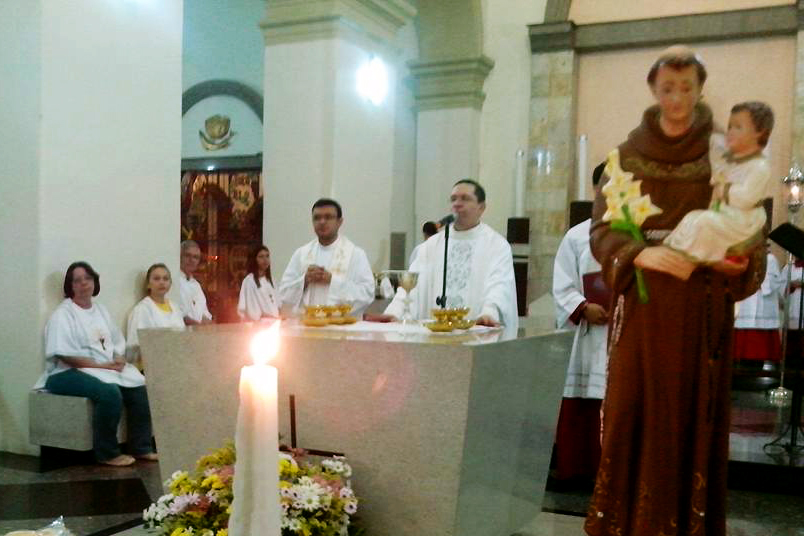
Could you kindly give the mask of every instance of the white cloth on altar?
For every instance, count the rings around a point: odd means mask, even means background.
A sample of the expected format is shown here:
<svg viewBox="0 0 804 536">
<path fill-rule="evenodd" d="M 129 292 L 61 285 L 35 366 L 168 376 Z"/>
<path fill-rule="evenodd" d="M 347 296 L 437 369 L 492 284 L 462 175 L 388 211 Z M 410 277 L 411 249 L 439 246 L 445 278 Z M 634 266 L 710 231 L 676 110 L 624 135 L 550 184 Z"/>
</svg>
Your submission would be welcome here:
<svg viewBox="0 0 804 536">
<path fill-rule="evenodd" d="M 735 329 L 777 329 L 781 327 L 780 312 L 780 306 L 781 292 L 784 287 L 784 278 L 781 273 L 775 255 L 767 253 L 767 268 L 765 278 L 759 290 L 754 294 L 736 304 Z"/>
<path fill-rule="evenodd" d="M 150 328 L 178 328 L 183 329 L 185 325 L 181 309 L 175 304 L 166 298 L 166 302 L 172 310 L 167 312 L 160 308 L 150 297 L 146 297 L 136 304 L 129 315 L 127 327 L 126 350 L 126 356 L 129 361 L 135 360 L 140 354 L 138 330 Z"/>
<path fill-rule="evenodd" d="M 79 306 L 69 298 L 65 298 L 48 319 L 45 330 L 45 370 L 33 389 L 40 389 L 44 387 L 48 376 L 68 370 L 72 368 L 55 356 L 89 358 L 100 364 L 112 364 L 116 356 L 124 357 L 126 343 L 121 331 L 112 321 L 107 309 L 101 304 L 94 302 L 88 310 Z M 138 387 L 146 384 L 143 375 L 132 365 L 127 363 L 121 372 L 109 369 L 89 368 L 80 368 L 81 371 L 106 383 L 111 383 L 126 387 Z"/>
<path fill-rule="evenodd" d="M 728 192 L 728 203 L 721 202 L 718 210 L 695 210 L 688 212 L 677 226 L 665 240 L 664 244 L 687 255 L 697 262 L 714 262 L 724 259 L 729 249 L 737 247 L 755 237 L 761 230 L 766 220 L 766 214 L 761 201 L 771 194 L 771 173 L 767 159 L 761 152 L 746 159 L 731 160 L 727 155 L 725 140 L 722 134 L 713 134 L 710 139 L 710 161 L 712 169 L 712 184 L 723 182 L 730 184 Z"/>
<path fill-rule="evenodd" d="M 567 398 L 580 398 L 603 399 L 605 394 L 608 355 L 607 354 L 608 325 L 590 325 L 583 317 L 577 326 L 569 318 L 585 300 L 583 288 L 583 275 L 601 271 L 601 266 L 592 256 L 589 245 L 589 233 L 591 221 L 589 219 L 569 229 L 560 243 L 554 262 L 553 287 L 553 296 L 555 304 L 557 327 L 561 329 L 574 329 L 575 333 L 568 367 L 563 396 Z"/>
<path fill-rule="evenodd" d="M 211 320 L 212 316 L 208 309 L 205 295 L 199 282 L 193 277 L 187 277 L 184 273 L 180 273 L 179 281 L 180 301 L 179 306 L 185 318 L 186 316 L 197 322 L 202 322 L 203 319 Z"/>
<path fill-rule="evenodd" d="M 260 285 L 258 288 L 253 274 L 250 273 L 242 280 L 237 309 L 238 313 L 241 318 L 257 321 L 265 316 L 278 317 L 279 311 L 276 294 L 273 285 L 264 275 L 259 278 Z"/>
<path fill-rule="evenodd" d="M 457 232 L 451 223 L 450 231 L 447 276 L 447 307 L 469 307 L 468 319 L 486 315 L 504 325 L 503 339 L 515 336 L 518 328 L 518 316 L 512 254 L 510 246 L 503 237 L 486 224 L 481 223 L 471 229 Z M 430 310 L 437 307 L 436 298 L 442 294 L 444 247 L 445 233 L 439 232 L 423 244 L 409 270 L 419 274 L 417 285 L 410 293 L 413 318 L 424 319 L 433 317 Z M 405 290 L 399 287 L 393 300 L 384 312 L 401 318 L 404 309 Z"/>
<path fill-rule="evenodd" d="M 295 251 L 282 277 L 278 291 L 281 304 L 292 308 L 293 312 L 297 314 L 301 312 L 303 306 L 312 305 L 348 304 L 352 306 L 351 315 L 361 317 L 363 312 L 374 299 L 375 293 L 375 279 L 365 251 L 343 236 L 339 236 L 332 244 L 323 247 L 316 238 Z M 321 266 L 331 273 L 331 280 L 328 285 L 315 283 L 304 288 L 305 273 L 310 265 Z"/>
<path fill-rule="evenodd" d="M 802 288 L 797 288 L 795 291 L 790 293 L 788 304 L 788 323 L 789 329 L 799 330 L 799 313 L 801 309 L 802 292 Z M 784 291 L 785 285 L 789 285 L 791 281 L 794 282 L 802 282 L 802 268 L 793 265 L 791 275 L 788 279 L 788 268 L 786 265 L 782 270 L 782 291 Z"/>
</svg>

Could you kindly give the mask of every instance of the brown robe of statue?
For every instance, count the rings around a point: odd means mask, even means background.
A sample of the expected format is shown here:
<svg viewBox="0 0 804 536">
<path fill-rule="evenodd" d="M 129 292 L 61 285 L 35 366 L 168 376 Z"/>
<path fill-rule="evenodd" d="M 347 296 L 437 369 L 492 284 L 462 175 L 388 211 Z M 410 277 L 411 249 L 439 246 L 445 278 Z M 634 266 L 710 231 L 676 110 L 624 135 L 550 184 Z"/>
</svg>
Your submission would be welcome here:
<svg viewBox="0 0 804 536">
<path fill-rule="evenodd" d="M 601 462 L 584 530 L 592 536 L 725 536 L 726 473 L 728 457 L 733 303 L 755 293 L 764 278 L 765 258 L 763 247 L 752 253 L 747 271 L 739 277 L 727 277 L 706 267 L 699 267 L 686 282 L 656 271 L 644 270 L 650 303 L 639 303 L 632 261 L 645 246 L 634 241 L 627 234 L 612 230 L 601 219 L 606 209 L 604 196 L 598 194 L 593 211 L 590 248 L 602 267 L 605 280 L 614 293 L 609 339 L 610 357 L 607 393 L 603 406 L 603 441 Z M 658 106 L 647 109 L 642 122 L 619 148 L 621 167 L 642 181 L 641 188 L 663 212 L 646 220 L 642 227 L 649 245 L 657 245 L 689 210 L 707 208 L 711 195 L 708 144 L 712 128 L 711 110 L 698 104 L 693 126 L 686 134 L 675 138 L 666 137 L 658 125 Z"/>
</svg>

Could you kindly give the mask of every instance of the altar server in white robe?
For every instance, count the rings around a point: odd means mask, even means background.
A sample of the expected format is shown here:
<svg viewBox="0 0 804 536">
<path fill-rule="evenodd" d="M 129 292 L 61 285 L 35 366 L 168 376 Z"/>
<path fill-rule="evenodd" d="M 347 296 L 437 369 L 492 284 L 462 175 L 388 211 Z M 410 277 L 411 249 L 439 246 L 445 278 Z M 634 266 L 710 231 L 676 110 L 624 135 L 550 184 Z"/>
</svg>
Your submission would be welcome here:
<svg viewBox="0 0 804 536">
<path fill-rule="evenodd" d="M 343 221 L 343 212 L 340 204 L 331 199 L 321 198 L 314 203 L 312 209 L 312 220 L 316 238 L 295 251 L 284 273 L 279 286 L 279 295 L 282 306 L 290 308 L 294 314 L 299 314 L 306 305 L 323 305 L 348 304 L 352 306 L 352 315 L 360 317 L 375 297 L 375 279 L 365 251 L 345 237 L 338 234 Z"/>
<path fill-rule="evenodd" d="M 190 325 L 206 324 L 212 322 L 212 316 L 208 309 L 206 298 L 200 283 L 193 277 L 201 261 L 201 250 L 197 243 L 191 240 L 181 242 L 180 253 L 180 268 L 181 272 L 179 280 L 180 302 L 180 308 L 183 312 L 185 324 Z"/>
<path fill-rule="evenodd" d="M 245 320 L 258 321 L 262 318 L 279 318 L 279 311 L 271 273 L 270 250 L 262 244 L 249 257 L 247 263 L 248 273 L 241 284 L 240 292 L 237 310 L 240 317 Z"/>
<path fill-rule="evenodd" d="M 446 292 L 448 308 L 469 307 L 468 317 L 476 320 L 477 325 L 504 326 L 503 338 L 515 337 L 518 326 L 518 315 L 512 254 L 510 246 L 502 236 L 480 220 L 485 208 L 485 192 L 481 185 L 470 179 L 464 179 L 455 183 L 450 196 L 451 207 L 456 219 L 450 226 Z M 411 291 L 412 311 L 415 318 L 422 319 L 432 318 L 431 309 L 438 307 L 435 299 L 442 294 L 445 233 L 440 231 L 423 244 L 409 270 L 419 273 L 417 286 Z M 401 317 L 404 309 L 404 291 L 401 287 L 383 314 L 374 319 L 382 321 L 393 320 Z"/>
<path fill-rule="evenodd" d="M 781 357 L 781 344 L 779 330 L 781 326 L 780 315 L 781 292 L 784 287 L 784 278 L 780 272 L 777 260 L 774 255 L 768 252 L 765 278 L 759 290 L 751 296 L 737 303 L 734 327 L 734 360 L 754 360 L 760 364 L 764 361 L 779 361 Z"/>
<path fill-rule="evenodd" d="M 589 242 L 591 220 L 587 219 L 569 229 L 561 241 L 554 261 L 553 286 L 557 328 L 575 330 L 556 434 L 556 449 L 554 478 L 565 483 L 577 478 L 579 484 L 594 481 L 600 456 L 600 407 L 605 394 L 607 369 L 608 295 L 602 282 L 600 265 L 591 253 Z M 593 184 L 597 187 L 605 165 L 601 164 L 593 171 Z"/>
<path fill-rule="evenodd" d="M 45 355 L 46 369 L 33 389 L 44 388 L 55 394 L 85 397 L 93 401 L 93 451 L 99 463 L 116 466 L 131 465 L 135 457 L 148 460 L 158 459 L 151 446 L 151 420 L 144 376 L 124 359 L 125 340 L 104 306 L 92 300 L 100 291 L 99 275 L 84 261 L 72 263 L 66 273 L 63 287 L 65 298 L 52 314 L 45 328 Z M 117 439 L 117 431 L 123 406 L 127 412 L 129 455 L 121 454 Z"/>
<path fill-rule="evenodd" d="M 174 328 L 183 329 L 185 325 L 182 312 L 167 296 L 172 284 L 171 273 L 164 263 L 157 263 L 150 266 L 146 274 L 146 296 L 136 304 L 129 315 L 128 321 L 126 345 L 126 357 L 129 362 L 139 363 L 141 358 L 138 330 L 152 328 Z"/>
<path fill-rule="evenodd" d="M 782 290 L 786 284 L 789 288 L 788 309 L 788 322 L 789 330 L 787 336 L 787 346 L 786 350 L 788 366 L 792 365 L 797 366 L 802 362 L 802 357 L 804 354 L 804 337 L 802 337 L 802 332 L 799 328 L 800 324 L 800 312 L 804 307 L 802 307 L 802 300 L 804 297 L 802 294 L 802 273 L 804 270 L 804 260 L 800 260 L 795 258 L 791 274 L 788 280 L 788 267 L 786 266 L 781 270 L 783 283 Z"/>
</svg>

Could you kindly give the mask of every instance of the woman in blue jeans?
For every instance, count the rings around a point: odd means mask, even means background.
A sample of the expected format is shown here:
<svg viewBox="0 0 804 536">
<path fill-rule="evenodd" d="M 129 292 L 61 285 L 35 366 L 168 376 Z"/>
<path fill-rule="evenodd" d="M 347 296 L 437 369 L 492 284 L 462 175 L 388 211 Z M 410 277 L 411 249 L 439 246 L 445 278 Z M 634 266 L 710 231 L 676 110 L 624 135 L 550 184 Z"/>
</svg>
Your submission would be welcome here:
<svg viewBox="0 0 804 536">
<path fill-rule="evenodd" d="M 131 465 L 136 459 L 157 460 L 151 441 L 151 419 L 144 377 L 135 367 L 125 361 L 125 340 L 104 306 L 93 302 L 93 297 L 98 295 L 100 288 L 98 274 L 86 262 L 74 262 L 67 270 L 64 282 L 64 300 L 51 315 L 45 330 L 46 371 L 39 383 L 54 394 L 87 397 L 94 402 L 93 433 L 93 448 L 96 458 L 100 463 L 117 466 Z M 121 453 L 117 439 L 117 430 L 124 405 L 127 413 L 129 451 L 134 457 Z"/>
</svg>

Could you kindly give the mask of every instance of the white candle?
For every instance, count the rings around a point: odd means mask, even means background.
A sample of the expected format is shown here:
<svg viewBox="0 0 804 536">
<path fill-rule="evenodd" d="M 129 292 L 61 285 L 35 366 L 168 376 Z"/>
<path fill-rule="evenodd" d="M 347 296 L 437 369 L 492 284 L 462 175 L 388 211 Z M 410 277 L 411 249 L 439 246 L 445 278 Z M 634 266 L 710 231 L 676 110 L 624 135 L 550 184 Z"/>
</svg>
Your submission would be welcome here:
<svg viewBox="0 0 804 536">
<path fill-rule="evenodd" d="M 577 200 L 584 200 L 586 196 L 586 189 L 587 159 L 588 139 L 586 134 L 579 135 L 577 150 Z"/>
<path fill-rule="evenodd" d="M 516 151 L 515 174 L 515 217 L 523 217 L 525 212 L 526 180 L 525 151 L 521 149 Z"/>
<path fill-rule="evenodd" d="M 252 341 L 251 349 L 255 365 L 242 367 L 239 389 L 240 399 L 235 439 L 236 453 L 232 511 L 228 527 L 230 536 L 280 536 L 281 515 L 278 488 L 278 454 L 277 369 L 264 363 L 278 352 L 280 322 L 276 321 L 270 328 L 257 334 Z"/>
</svg>

